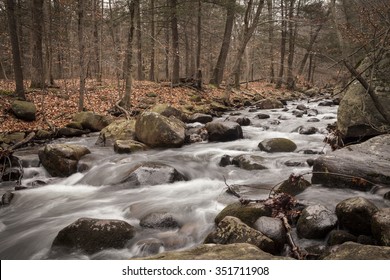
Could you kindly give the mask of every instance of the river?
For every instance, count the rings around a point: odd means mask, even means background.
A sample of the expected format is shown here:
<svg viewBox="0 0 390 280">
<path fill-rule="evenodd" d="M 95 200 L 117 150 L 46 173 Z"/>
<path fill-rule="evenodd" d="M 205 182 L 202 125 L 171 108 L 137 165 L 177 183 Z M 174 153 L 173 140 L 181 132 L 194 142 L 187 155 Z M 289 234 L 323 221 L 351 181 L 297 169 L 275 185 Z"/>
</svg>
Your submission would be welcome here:
<svg viewBox="0 0 390 280">
<path fill-rule="evenodd" d="M 227 204 L 236 201 L 235 197 L 227 195 L 224 177 L 229 185 L 251 185 L 240 189 L 242 195 L 249 198 L 266 199 L 271 187 L 285 179 L 292 173 L 299 174 L 309 173 L 311 169 L 305 161 L 319 155 L 304 153 L 305 150 L 328 153 L 331 148 L 323 143 L 327 126 L 336 120 L 337 106 L 326 107 L 318 106 L 318 102 L 301 101 L 287 103 L 288 111 L 280 109 L 249 112 L 249 108 L 237 111 L 251 120 L 251 126 L 243 126 L 244 139 L 229 142 L 199 143 L 188 145 L 175 149 L 157 149 L 126 155 L 115 154 L 112 148 L 94 146 L 98 135 L 94 134 L 87 137 L 54 140 L 55 142 L 79 144 L 89 147 L 92 153 L 80 161 L 91 168 L 87 172 L 74 174 L 66 179 L 51 178 L 42 167 L 25 167 L 22 185 L 31 186 L 26 189 L 15 192 L 15 197 L 10 206 L 0 208 L 0 259 L 125 259 L 144 255 L 143 247 L 139 245 L 144 240 L 162 241 L 160 250 L 181 250 L 201 243 L 214 226 L 214 218 Z M 87 255 L 80 253 L 50 252 L 51 244 L 59 231 L 81 217 L 124 220 L 137 228 L 137 235 L 126 248 L 119 250 L 105 250 L 93 255 Z M 146 186 L 130 189 L 112 186 L 116 179 L 118 167 L 126 163 L 136 163 L 146 161 L 160 162 L 173 166 L 190 180 L 163 185 Z M 329 189 L 319 185 L 314 185 L 296 197 L 308 204 L 320 203 L 332 209 L 337 203 L 346 198 L 359 195 L 367 198 L 382 207 L 385 202 L 379 195 L 364 193 L 348 189 Z M 139 226 L 140 218 L 151 212 L 171 212 L 182 225 L 179 230 L 166 230 L 144 229 Z M 222 156 L 226 154 L 233 156 L 248 153 L 265 157 L 264 165 L 269 169 L 248 171 L 232 166 L 220 167 L 219 162 Z M 295 142 L 299 148 L 293 153 L 276 153 L 272 154 L 260 151 L 257 146 L 264 138 L 285 137 Z M 309 116 L 297 117 L 291 114 L 298 104 L 303 104 L 312 109 L 318 109 L 317 122 L 308 122 Z M 28 149 L 16 153 L 27 162 L 37 162 L 36 152 Z M 301 126 L 318 128 L 318 132 L 311 135 L 301 135 L 296 128 Z M 87 179 L 100 182 L 99 186 L 82 184 Z M 260 113 L 270 114 L 270 119 L 260 119 L 256 117 Z M 11 187 L 3 183 L 0 187 L 0 195 Z M 29 185 L 40 180 L 48 183 L 39 187 Z M 314 241 L 298 240 L 299 244 L 304 245 Z M 293 162 L 299 166 L 286 166 L 286 162 Z M 230 115 L 227 113 L 218 119 L 224 119 Z M 309 180 L 311 176 L 308 174 L 304 177 Z"/>
</svg>

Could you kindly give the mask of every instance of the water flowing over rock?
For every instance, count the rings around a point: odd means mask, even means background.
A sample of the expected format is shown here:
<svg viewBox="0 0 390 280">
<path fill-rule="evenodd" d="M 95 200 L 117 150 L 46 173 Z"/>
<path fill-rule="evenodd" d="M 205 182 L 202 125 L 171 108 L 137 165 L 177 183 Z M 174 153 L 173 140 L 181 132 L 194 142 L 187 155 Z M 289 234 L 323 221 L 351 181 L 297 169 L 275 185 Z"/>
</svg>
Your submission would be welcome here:
<svg viewBox="0 0 390 280">
<path fill-rule="evenodd" d="M 180 224 L 175 218 L 172 214 L 165 212 L 160 212 L 158 213 L 151 213 L 141 218 L 140 222 L 140 226 L 148 228 L 160 228 L 167 229 L 171 228 L 172 229 L 179 228 Z"/>
<path fill-rule="evenodd" d="M 257 219 L 263 216 L 271 216 L 271 209 L 267 207 L 261 203 L 256 203 L 247 205 L 243 205 L 239 202 L 231 204 L 227 206 L 217 215 L 215 219 L 215 223 L 217 224 L 221 221 L 227 216 L 231 216 L 239 218 L 243 222 L 249 226 L 253 226 Z"/>
<path fill-rule="evenodd" d="M 323 184 L 329 187 L 348 187 L 360 190 L 367 191 L 373 187 L 373 183 L 385 186 L 390 186 L 390 170 L 389 166 L 390 156 L 390 135 L 382 135 L 370 139 L 360 144 L 351 145 L 319 157 L 314 161 L 312 183 L 317 184 Z"/>
<path fill-rule="evenodd" d="M 113 146 L 116 140 L 135 140 L 135 120 L 129 120 L 123 119 L 121 120 L 117 120 L 113 122 L 104 128 L 102 129 L 96 142 L 96 145 L 103 146 Z"/>
<path fill-rule="evenodd" d="M 352 85 L 350 85 L 340 103 L 337 122 L 338 128 L 345 137 L 354 139 L 362 137 L 374 136 L 390 130 L 390 124 L 386 122 L 375 106 L 374 103 L 364 87 L 356 80 Z M 371 56 L 367 57 L 362 61 L 357 70 L 370 84 L 388 116 L 390 115 L 390 53 L 388 50 L 379 62 L 373 62 L 379 58 L 377 56 L 373 57 Z M 373 63 L 376 65 L 372 78 L 371 77 L 371 71 L 365 71 Z"/>
<path fill-rule="evenodd" d="M 124 221 L 118 220 L 93 219 L 91 218 L 81 218 L 60 231 L 55 238 L 52 245 L 52 248 L 59 247 L 64 247 L 69 249 L 86 251 L 84 252 L 91 254 L 98 252 L 102 250 L 111 248 L 120 249 L 125 247 L 126 243 L 134 237 L 135 233 L 134 227 Z"/>
<path fill-rule="evenodd" d="M 299 235 L 304 238 L 313 239 L 322 238 L 326 236 L 332 229 L 336 227 L 337 223 L 337 218 L 335 214 L 327 208 L 321 205 L 313 205 L 307 207 L 303 210 L 301 215 L 298 220 L 297 225 L 297 231 Z"/>
<path fill-rule="evenodd" d="M 231 141 L 243 138 L 243 134 L 241 126 L 238 123 L 234 122 L 211 122 L 206 124 L 206 128 L 209 134 L 209 141 L 217 141 L 222 142 Z"/>
<path fill-rule="evenodd" d="M 42 164 L 45 168 L 50 174 L 55 177 L 65 177 L 77 172 L 77 168 L 78 162 L 82 156 L 90 153 L 89 149 L 84 146 L 79 145 L 61 144 L 47 144 L 44 148 L 39 150 L 39 158 Z"/>
<path fill-rule="evenodd" d="M 272 260 L 291 259 L 286 257 L 274 256 L 271 254 L 267 253 L 255 246 L 250 244 L 244 243 L 236 243 L 232 244 L 223 245 L 219 244 L 206 244 L 195 247 L 187 250 L 174 252 L 164 252 L 157 255 L 151 256 L 142 259 L 149 260 Z"/>
<path fill-rule="evenodd" d="M 264 160 L 261 156 L 257 156 L 248 154 L 243 154 L 245 155 L 240 155 L 233 158 L 231 163 L 243 169 L 248 170 L 259 170 L 266 169 L 268 168 L 263 165 Z"/>
<path fill-rule="evenodd" d="M 14 197 L 15 196 L 13 192 L 9 191 L 8 191 L 2 195 L 0 202 L 0 206 L 5 206 L 10 205 L 10 204 Z"/>
<path fill-rule="evenodd" d="M 378 241 L 380 245 L 386 246 L 390 246 L 390 208 L 383 208 L 376 212 L 372 217 L 372 231 L 374 238 Z"/>
<path fill-rule="evenodd" d="M 269 238 L 260 232 L 250 227 L 244 223 L 239 219 L 235 217 L 228 216 L 221 220 L 218 224 L 216 230 L 209 234 L 206 238 L 205 243 L 227 244 L 238 243 L 247 243 L 252 244 L 258 247 L 264 251 L 271 253 L 276 253 L 275 243 Z"/>
<path fill-rule="evenodd" d="M 26 121 L 34 121 L 36 118 L 36 107 L 34 103 L 23 101 L 15 100 L 11 105 L 11 107 L 12 111 L 17 118 Z"/>
<path fill-rule="evenodd" d="M 136 122 L 135 129 L 137 139 L 142 142 L 151 147 L 180 147 L 184 144 L 185 138 L 185 126 L 183 122 L 174 117 L 169 118 L 154 112 L 143 112 L 138 118 Z"/>
<path fill-rule="evenodd" d="M 356 235 L 364 234 L 365 235 L 371 235 L 371 223 L 373 215 L 379 210 L 373 203 L 366 199 L 362 197 L 354 197 L 341 201 L 336 207 L 336 214 L 339 220 L 341 226 L 347 229 L 352 233 Z"/>
<path fill-rule="evenodd" d="M 266 119 L 270 118 L 270 115 L 261 113 L 261 114 L 256 115 L 257 118 L 260 119 Z"/>
<path fill-rule="evenodd" d="M 241 126 L 249 126 L 251 123 L 250 119 L 246 117 L 239 117 L 235 116 L 231 116 L 227 118 L 226 121 L 236 122 L 237 123 Z"/>
<path fill-rule="evenodd" d="M 368 245 L 364 245 L 351 242 L 346 242 L 341 245 L 334 250 L 328 255 L 323 258 L 325 260 L 390 260 L 390 247 L 385 247 Z"/>
<path fill-rule="evenodd" d="M 133 140 L 116 140 L 114 146 L 114 151 L 117 153 L 131 153 L 139 151 L 143 151 L 148 150 L 148 147 L 144 144 L 140 142 Z"/>
<path fill-rule="evenodd" d="M 285 138 L 272 138 L 270 139 L 266 139 L 259 143 L 258 148 L 259 146 L 260 150 L 265 151 L 270 153 L 281 152 L 292 152 L 296 150 L 297 146 L 294 142 L 289 139 Z"/>
<path fill-rule="evenodd" d="M 81 112 L 77 114 L 73 117 L 73 121 L 79 123 L 80 123 L 83 128 L 84 129 L 88 129 L 93 132 L 100 131 L 105 127 L 109 125 L 111 121 L 108 117 L 91 112 Z"/>
</svg>

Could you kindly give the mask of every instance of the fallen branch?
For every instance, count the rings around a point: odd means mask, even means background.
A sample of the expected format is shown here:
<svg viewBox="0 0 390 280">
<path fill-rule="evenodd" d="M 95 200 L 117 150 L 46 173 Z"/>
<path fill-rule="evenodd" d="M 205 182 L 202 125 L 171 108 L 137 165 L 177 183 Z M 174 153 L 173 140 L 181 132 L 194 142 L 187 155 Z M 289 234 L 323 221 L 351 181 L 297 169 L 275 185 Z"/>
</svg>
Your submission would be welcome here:
<svg viewBox="0 0 390 280">
<path fill-rule="evenodd" d="M 126 115 L 126 119 L 129 120 L 131 117 L 131 113 L 127 110 L 118 104 L 120 104 L 120 102 L 119 100 L 116 104 L 115 102 L 115 107 L 117 108 Z"/>
<path fill-rule="evenodd" d="M 299 260 L 301 260 L 305 259 L 305 255 L 301 252 L 300 248 L 296 245 L 291 233 L 291 227 L 286 216 L 283 214 L 282 213 L 279 217 L 281 220 L 285 229 L 286 229 L 286 233 L 288 242 L 291 248 L 292 254 L 293 252 L 293 257 Z"/>
</svg>

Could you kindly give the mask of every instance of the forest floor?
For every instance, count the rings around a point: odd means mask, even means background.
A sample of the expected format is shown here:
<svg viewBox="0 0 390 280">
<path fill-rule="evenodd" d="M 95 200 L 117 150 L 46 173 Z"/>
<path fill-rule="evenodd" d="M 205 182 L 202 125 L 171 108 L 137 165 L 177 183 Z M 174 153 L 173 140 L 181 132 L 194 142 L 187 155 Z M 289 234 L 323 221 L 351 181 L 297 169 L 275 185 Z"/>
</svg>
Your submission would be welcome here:
<svg viewBox="0 0 390 280">
<path fill-rule="evenodd" d="M 77 80 L 62 80 L 56 82 L 59 88 L 49 88 L 45 90 L 36 90 L 27 88 L 26 95 L 27 100 L 33 102 L 37 108 L 36 120 L 32 122 L 21 121 L 14 116 L 11 111 L 11 102 L 16 99 L 13 93 L 15 86 L 13 82 L 9 81 L 0 81 L 0 132 L 33 131 L 49 128 L 49 124 L 55 127 L 62 127 L 71 121 L 72 117 L 78 110 L 78 100 L 79 96 Z M 141 111 L 156 104 L 168 103 L 174 106 L 181 106 L 195 103 L 196 98 L 193 96 L 199 96 L 205 103 L 221 99 L 225 91 L 224 87 L 218 88 L 206 85 L 202 91 L 198 91 L 190 87 L 170 87 L 168 83 L 158 83 L 143 81 L 134 81 L 131 101 L 133 110 Z M 105 80 L 102 85 L 97 85 L 95 81 L 89 80 L 87 83 L 87 90 L 84 101 L 84 106 L 87 111 L 92 111 L 99 114 L 109 115 L 109 109 L 113 108 L 115 104 L 120 98 L 120 93 L 123 87 L 118 87 L 116 81 L 110 80 Z M 250 97 L 258 94 L 263 98 L 273 97 L 285 99 L 294 97 L 294 92 L 290 92 L 284 89 L 276 90 L 273 85 L 263 82 L 257 82 L 243 85 L 241 89 L 233 92 L 230 99 L 237 97 L 251 99 Z"/>
</svg>

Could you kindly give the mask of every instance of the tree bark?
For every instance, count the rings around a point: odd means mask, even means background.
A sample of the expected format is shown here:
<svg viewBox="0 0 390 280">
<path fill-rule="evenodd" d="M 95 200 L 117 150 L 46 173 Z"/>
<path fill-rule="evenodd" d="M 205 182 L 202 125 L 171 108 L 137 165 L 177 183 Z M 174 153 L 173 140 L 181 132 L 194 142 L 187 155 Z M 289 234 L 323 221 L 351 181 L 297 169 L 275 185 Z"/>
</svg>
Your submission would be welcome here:
<svg viewBox="0 0 390 280">
<path fill-rule="evenodd" d="M 43 6 L 44 0 L 34 0 L 31 2 L 32 16 L 32 51 L 31 76 L 31 81 L 30 88 L 39 88 L 43 89 L 45 86 L 45 76 L 43 58 L 42 40 L 43 32 Z"/>
<path fill-rule="evenodd" d="M 289 6 L 288 19 L 288 27 L 289 41 L 288 58 L 287 85 L 287 89 L 291 90 L 295 89 L 295 80 L 293 72 L 293 68 L 295 49 L 295 41 L 297 30 L 297 24 L 295 20 L 294 19 L 294 14 L 295 0 L 290 0 Z M 298 6 L 297 17 L 299 12 L 300 1 L 298 1 Z"/>
<path fill-rule="evenodd" d="M 127 0 L 130 16 L 130 27 L 129 27 L 127 44 L 126 53 L 126 57 L 125 80 L 125 93 L 120 103 L 120 104 L 124 109 L 129 110 L 131 106 L 132 81 L 132 55 L 133 49 L 134 27 L 134 23 L 135 7 L 139 4 L 139 0 Z"/>
<path fill-rule="evenodd" d="M 138 80 L 144 80 L 143 68 L 142 51 L 142 45 L 141 26 L 141 8 L 140 1 L 136 1 L 138 2 L 136 7 L 137 15 L 137 26 L 136 30 L 137 44 L 137 74 Z"/>
<path fill-rule="evenodd" d="M 115 76 L 116 76 L 118 92 L 120 93 L 120 79 L 121 73 L 120 58 L 121 48 L 119 42 L 118 35 L 117 37 L 116 27 L 114 23 L 114 17 L 112 9 L 112 0 L 108 0 L 108 4 L 110 16 L 109 25 L 109 30 L 111 37 L 115 54 L 114 53 L 115 69 Z"/>
<path fill-rule="evenodd" d="M 150 61 L 149 80 L 151 81 L 155 81 L 155 0 L 150 0 L 151 26 L 150 25 L 151 31 L 151 37 L 150 44 L 151 46 Z"/>
<path fill-rule="evenodd" d="M 199 86 L 201 87 L 202 83 L 202 79 L 201 72 L 202 74 L 201 67 L 201 48 L 202 42 L 201 38 L 202 12 L 202 5 L 201 0 L 198 0 L 198 4 L 197 31 L 197 41 L 196 60 L 196 65 L 197 73 L 196 77 L 198 85 Z"/>
<path fill-rule="evenodd" d="M 85 9 L 86 1 L 82 0 L 78 0 L 78 32 L 79 54 L 79 99 L 78 110 L 81 111 L 84 109 L 85 82 L 86 78 L 85 55 L 85 40 L 84 36 L 85 18 Z"/>
<path fill-rule="evenodd" d="M 23 81 L 23 74 L 20 53 L 19 42 L 15 12 L 15 4 L 14 0 L 7 0 L 6 3 L 7 14 L 9 29 L 10 38 L 12 47 L 12 52 L 14 72 L 15 79 L 16 89 L 15 91 L 19 99 L 25 100 L 25 94 Z"/>
<path fill-rule="evenodd" d="M 172 43 L 172 56 L 173 60 L 172 67 L 172 76 L 171 81 L 173 85 L 178 84 L 180 81 L 180 64 L 179 43 L 178 23 L 177 14 L 177 0 L 169 0 L 170 5 L 171 17 L 171 21 Z"/>
<path fill-rule="evenodd" d="M 230 44 L 233 27 L 234 20 L 235 16 L 235 12 L 236 0 L 229 0 L 226 4 L 227 13 L 224 33 L 222 45 L 219 54 L 215 68 L 214 68 L 212 77 L 209 83 L 219 86 L 222 81 Z"/>
<path fill-rule="evenodd" d="M 102 85 L 102 74 L 101 55 L 101 39 L 99 36 L 99 20 L 98 13 L 99 15 L 100 5 L 99 0 L 93 0 L 93 31 L 94 43 L 95 65 L 95 71 L 96 81 L 98 85 Z"/>
<path fill-rule="evenodd" d="M 275 81 L 274 52 L 274 32 L 273 13 L 273 5 L 272 0 L 267 0 L 268 16 L 269 25 L 268 32 L 269 52 L 270 65 L 269 68 L 269 81 L 272 83 L 276 82 Z"/>
<path fill-rule="evenodd" d="M 280 55 L 280 66 L 278 75 L 277 79 L 276 88 L 281 88 L 283 82 L 284 66 L 285 61 L 286 43 L 286 34 L 287 36 L 286 27 L 287 27 L 285 14 L 286 14 L 284 2 L 285 0 L 281 0 L 281 34 Z"/>
</svg>

